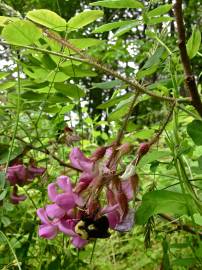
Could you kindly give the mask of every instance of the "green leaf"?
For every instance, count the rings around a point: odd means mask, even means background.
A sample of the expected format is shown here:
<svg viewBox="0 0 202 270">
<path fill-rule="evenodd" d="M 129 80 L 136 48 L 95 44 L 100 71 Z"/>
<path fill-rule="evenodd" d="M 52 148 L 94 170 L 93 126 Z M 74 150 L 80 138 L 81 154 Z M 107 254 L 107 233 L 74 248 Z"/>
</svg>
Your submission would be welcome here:
<svg viewBox="0 0 202 270">
<path fill-rule="evenodd" d="M 149 17 L 157 16 L 162 15 L 166 13 L 172 8 L 172 4 L 166 4 L 164 5 L 158 6 L 158 7 L 148 12 L 147 15 Z"/>
<path fill-rule="evenodd" d="M 163 190 L 157 190 L 159 191 L 154 191 L 146 193 L 143 197 L 141 206 L 138 209 L 136 213 L 136 223 L 140 225 L 145 224 L 149 218 L 150 217 L 155 214 L 160 214 L 167 213 L 165 214 L 183 215 L 188 214 L 187 207 L 187 201 L 189 201 L 191 208 L 192 206 L 193 211 L 195 211 L 195 205 L 190 195 L 186 194 L 186 199 L 183 194 L 175 192 Z"/>
<path fill-rule="evenodd" d="M 130 23 L 121 27 L 115 32 L 114 37 L 118 37 L 128 32 L 134 28 L 136 26 L 140 24 L 140 21 L 134 21 Z"/>
<path fill-rule="evenodd" d="M 138 71 L 136 75 L 136 76 L 138 80 L 142 78 L 150 75 L 154 73 L 158 69 L 158 65 L 156 65 L 158 64 L 154 65 L 146 69 Z"/>
<path fill-rule="evenodd" d="M 151 151 L 144 156 L 143 157 L 140 161 L 138 165 L 139 166 L 144 166 L 144 165 L 152 162 L 157 160 L 161 160 L 163 158 L 168 157 L 170 156 L 170 152 L 168 151 L 161 151 L 157 150 L 153 150 Z"/>
<path fill-rule="evenodd" d="M 91 10 L 87 11 L 84 11 L 78 14 L 73 17 L 68 21 L 67 25 L 70 31 L 73 31 L 83 27 L 91 23 L 97 19 L 103 16 L 103 11 L 99 10 Z"/>
<path fill-rule="evenodd" d="M 58 70 L 57 74 L 55 70 L 47 70 L 40 67 L 34 66 L 32 66 L 28 69 L 26 66 L 23 70 L 27 76 L 28 75 L 30 78 L 34 79 L 39 82 L 45 82 L 47 81 L 52 82 L 54 78 L 54 82 L 63 82 L 68 79 L 69 79 L 69 76 L 63 72 L 59 71 Z"/>
<path fill-rule="evenodd" d="M 5 81 L 7 82 L 2 82 L 4 83 L 0 84 L 0 90 L 5 90 L 11 88 L 13 88 L 16 84 L 16 82 L 14 81 Z"/>
<path fill-rule="evenodd" d="M 122 100 L 113 111 L 109 114 L 108 119 L 110 121 L 121 120 L 122 117 L 128 113 L 128 110 L 129 106 L 133 99 L 134 98 L 133 95 L 131 96 L 125 100 Z"/>
<path fill-rule="evenodd" d="M 65 67 L 61 68 L 62 71 L 70 77 L 92 77 L 97 75 L 97 73 L 91 70 L 90 70 L 88 66 L 80 66 L 80 67 L 73 65 L 72 65 Z"/>
<path fill-rule="evenodd" d="M 193 120 L 192 122 L 187 125 L 187 132 L 192 139 L 195 144 L 198 145 L 202 145 L 202 121 L 198 120 Z"/>
<path fill-rule="evenodd" d="M 113 81 L 109 81 L 100 83 L 92 83 L 93 87 L 91 89 L 97 88 L 104 89 L 109 89 L 113 88 L 118 85 L 119 87 L 121 83 L 120 80 L 111 80 Z"/>
<path fill-rule="evenodd" d="M 12 17 L 0 16 L 0 27 L 4 27 L 5 26 L 9 23 L 13 21 L 16 21 L 20 19 L 16 17 Z"/>
<path fill-rule="evenodd" d="M 187 48 L 187 52 L 190 59 L 194 58 L 198 51 L 200 47 L 201 41 L 201 35 L 200 30 L 196 27 L 195 26 L 192 32 L 192 34 L 188 41 L 186 46 Z"/>
<path fill-rule="evenodd" d="M 200 213 L 196 213 L 192 216 L 194 216 L 194 219 L 196 223 L 197 224 L 201 226 L 202 226 L 202 215 L 198 214 Z"/>
<path fill-rule="evenodd" d="M 29 19 L 33 21 L 38 24 L 42 25 L 53 30 L 58 31 L 65 31 L 67 23 L 66 22 L 64 19 L 54 12 L 46 9 L 39 9 L 37 10 L 29 11 L 26 16 Z"/>
<path fill-rule="evenodd" d="M 117 8 L 115 9 L 124 8 L 144 8 L 144 6 L 141 2 L 134 0 L 106 0 L 102 1 L 99 1 L 91 3 L 89 4 L 92 6 L 100 6 L 110 8 Z"/>
<path fill-rule="evenodd" d="M 11 73 L 7 72 L 0 72 L 0 79 L 2 79 L 6 77 Z"/>
<path fill-rule="evenodd" d="M 22 20 L 17 20 L 19 21 L 12 22 L 5 26 L 2 32 L 2 35 L 5 40 L 9 43 L 15 45 L 30 45 L 36 42 L 42 35 L 42 31 L 38 28 L 31 22 Z"/>
<path fill-rule="evenodd" d="M 125 26 L 133 22 L 133 20 L 128 21 L 130 20 L 126 21 L 120 21 L 111 23 L 105 24 L 99 27 L 94 30 L 93 29 L 93 33 L 101 33 L 113 30 L 114 29 L 124 26 Z"/>
<path fill-rule="evenodd" d="M 165 17 L 157 17 L 149 18 L 149 20 L 147 20 L 146 24 L 148 25 L 152 25 L 164 22 L 169 22 L 175 20 L 171 17 L 166 16 L 168 17 L 163 16 Z"/>
<path fill-rule="evenodd" d="M 131 98 L 132 93 L 128 93 L 126 94 L 125 94 L 121 96 L 112 98 L 106 102 L 96 107 L 99 109 L 105 109 L 113 106 L 119 103 L 119 102 L 129 98 L 130 96 Z"/>
<path fill-rule="evenodd" d="M 5 180 L 6 176 L 5 172 L 0 172 L 0 189 L 3 189 L 5 185 Z"/>
<path fill-rule="evenodd" d="M 3 190 L 0 194 L 0 201 L 2 201 L 6 196 L 8 190 L 7 189 Z"/>
<path fill-rule="evenodd" d="M 85 49 L 89 47 L 91 47 L 104 43 L 104 41 L 102 40 L 91 38 L 82 38 L 80 39 L 69 39 L 69 42 L 76 46 L 77 48 L 81 49 Z"/>
<path fill-rule="evenodd" d="M 55 83 L 54 86 L 55 89 L 65 95 L 74 99 L 79 100 L 80 98 L 85 96 L 85 94 L 84 90 L 77 86 L 77 85 L 69 83 L 61 84 L 63 83 Z"/>
</svg>

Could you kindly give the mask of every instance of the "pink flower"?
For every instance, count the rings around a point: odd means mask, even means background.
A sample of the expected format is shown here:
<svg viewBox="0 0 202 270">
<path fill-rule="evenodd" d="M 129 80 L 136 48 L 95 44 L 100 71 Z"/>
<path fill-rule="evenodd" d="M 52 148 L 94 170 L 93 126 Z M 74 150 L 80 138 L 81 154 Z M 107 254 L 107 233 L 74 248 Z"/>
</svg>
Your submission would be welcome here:
<svg viewBox="0 0 202 270">
<path fill-rule="evenodd" d="M 48 239 L 52 239 L 57 235 L 58 231 L 58 220 L 56 219 L 51 220 L 48 216 L 45 209 L 43 208 L 41 208 L 37 210 L 37 214 L 40 219 L 41 219 L 42 223 L 39 228 L 39 236 Z"/>
<path fill-rule="evenodd" d="M 7 180 L 11 183 L 9 184 L 14 186 L 14 185 L 18 184 L 19 186 L 23 186 L 29 182 L 29 180 L 31 180 L 38 176 L 42 175 L 45 171 L 45 168 L 38 168 L 32 165 L 26 167 L 22 164 L 18 164 L 16 165 L 15 165 L 8 167 L 7 172 Z"/>
<path fill-rule="evenodd" d="M 7 172 L 7 179 L 10 183 L 11 186 L 13 186 L 13 192 L 10 197 L 10 199 L 13 204 L 17 204 L 21 201 L 23 201 L 27 198 L 26 197 L 25 195 L 18 195 L 17 192 L 18 191 L 17 186 L 23 186 L 27 184 L 37 176 L 39 176 L 43 174 L 45 170 L 44 168 L 38 168 L 32 165 L 26 167 L 22 164 L 18 164 L 16 165 L 15 165 L 8 167 Z"/>
<path fill-rule="evenodd" d="M 48 193 L 49 199 L 53 202 L 58 206 L 66 211 L 67 211 L 77 206 L 83 207 L 83 201 L 81 197 L 77 194 L 73 192 L 71 183 L 70 179 L 66 176 L 62 176 L 64 175 L 61 176 L 57 178 L 57 183 L 52 183 L 48 185 Z M 60 188 L 63 192 L 64 193 L 59 193 L 56 188 Z"/>
</svg>

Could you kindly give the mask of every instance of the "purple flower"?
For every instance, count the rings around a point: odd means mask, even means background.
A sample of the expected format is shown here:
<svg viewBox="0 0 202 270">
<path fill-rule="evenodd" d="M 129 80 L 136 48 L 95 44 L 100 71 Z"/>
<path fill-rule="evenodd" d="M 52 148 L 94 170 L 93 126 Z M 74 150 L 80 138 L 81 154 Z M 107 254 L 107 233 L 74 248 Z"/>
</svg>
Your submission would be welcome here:
<svg viewBox="0 0 202 270">
<path fill-rule="evenodd" d="M 71 163 L 74 167 L 84 172 L 88 173 L 92 173 L 93 169 L 94 162 L 88 158 L 85 157 L 83 153 L 79 148 L 75 147 L 74 147 L 71 152 L 69 156 Z"/>
<path fill-rule="evenodd" d="M 27 197 L 25 195 L 21 195 L 17 194 L 18 189 L 16 185 L 13 187 L 13 191 L 10 196 L 10 200 L 13 204 L 17 204 L 22 201 L 24 201 Z"/>
<path fill-rule="evenodd" d="M 58 231 L 58 219 L 52 219 L 54 220 L 49 219 L 49 218 L 44 208 L 41 208 L 37 210 L 37 214 L 40 219 L 41 219 L 42 223 L 39 228 L 39 236 L 48 239 L 52 239 L 57 235 Z"/>
<path fill-rule="evenodd" d="M 58 206 L 67 211 L 73 208 L 78 205 L 79 207 L 83 206 L 83 201 L 81 197 L 77 194 L 73 192 L 71 183 L 70 179 L 66 176 L 62 176 L 64 175 L 61 176 L 57 178 L 57 183 L 52 183 L 48 185 L 48 193 L 49 199 L 53 202 Z M 59 193 L 57 190 L 57 186 L 58 187 L 63 191 L 63 193 Z"/>
<path fill-rule="evenodd" d="M 28 180 L 27 169 L 23 164 L 17 164 L 19 165 L 14 165 L 10 167 L 8 167 L 7 172 L 7 178 L 10 183 L 10 185 L 14 185 L 13 186 L 17 184 L 20 186 L 23 186 L 27 181 Z"/>
<path fill-rule="evenodd" d="M 38 176 L 42 175 L 45 171 L 45 168 L 38 168 L 32 165 L 26 167 L 22 164 L 18 164 L 7 168 L 7 180 L 11 183 L 9 184 L 13 186 L 16 185 L 23 186 L 29 182 L 28 180 L 31 180 Z"/>
</svg>

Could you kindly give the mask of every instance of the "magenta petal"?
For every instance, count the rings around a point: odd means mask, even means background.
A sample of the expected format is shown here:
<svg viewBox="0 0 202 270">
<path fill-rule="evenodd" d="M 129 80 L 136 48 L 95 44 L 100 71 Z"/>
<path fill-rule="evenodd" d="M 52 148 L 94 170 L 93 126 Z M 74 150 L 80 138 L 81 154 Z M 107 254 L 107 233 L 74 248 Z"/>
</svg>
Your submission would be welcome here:
<svg viewBox="0 0 202 270">
<path fill-rule="evenodd" d="M 74 200 L 73 193 L 72 194 L 66 193 L 62 193 L 64 194 L 58 194 L 56 198 L 55 203 L 67 211 L 72 208 L 76 206 L 74 205 L 76 205 Z"/>
<path fill-rule="evenodd" d="M 114 211 L 107 214 L 107 215 L 109 223 L 109 227 L 112 229 L 114 229 L 116 226 L 120 221 L 120 213 L 119 215 L 118 211 Z"/>
<path fill-rule="evenodd" d="M 74 231 L 74 229 L 76 222 L 72 221 L 74 220 L 68 219 L 70 220 L 62 220 L 58 223 L 58 227 L 60 231 L 70 236 L 77 236 L 77 235 Z"/>
<path fill-rule="evenodd" d="M 132 228 L 134 224 L 134 210 L 132 209 L 130 209 L 128 213 L 121 223 L 120 223 L 115 226 L 115 230 L 117 230 L 123 232 L 130 231 Z"/>
<path fill-rule="evenodd" d="M 41 219 L 42 223 L 47 224 L 51 223 L 50 222 L 47 216 L 47 214 L 44 208 L 41 208 L 37 209 L 37 214 L 40 219 Z"/>
<path fill-rule="evenodd" d="M 80 195 L 74 194 L 73 193 L 73 197 L 76 204 L 77 205 L 81 207 L 84 206 L 84 202 L 82 198 L 83 197 L 78 196 Z"/>
<path fill-rule="evenodd" d="M 101 211 L 101 214 L 106 214 L 114 211 L 119 208 L 119 204 L 116 204 L 112 206 L 108 206 L 104 207 Z"/>
<path fill-rule="evenodd" d="M 75 247 L 79 249 L 84 247 L 88 242 L 88 241 L 83 239 L 78 236 L 74 237 L 73 236 L 72 243 Z"/>
<path fill-rule="evenodd" d="M 133 199 L 133 190 L 130 180 L 126 180 L 121 182 L 123 192 L 124 192 L 128 200 L 129 201 Z"/>
<path fill-rule="evenodd" d="M 93 161 L 92 161 L 84 156 L 84 155 L 80 149 L 76 147 L 74 147 L 71 152 L 69 156 L 71 163 L 74 167 L 83 171 L 88 172 L 92 171 L 93 167 Z"/>
<path fill-rule="evenodd" d="M 14 165 L 10 167 L 8 167 L 7 172 L 7 178 L 11 185 L 13 185 L 17 184 L 21 186 L 23 186 L 26 182 L 28 178 L 27 174 L 27 170 L 24 165 L 20 164 L 16 165 Z"/>
<path fill-rule="evenodd" d="M 57 190 L 56 189 L 55 183 L 52 183 L 48 185 L 48 195 L 49 199 L 53 202 L 55 202 L 56 198 L 58 194 Z"/>
<path fill-rule="evenodd" d="M 71 182 L 69 178 L 69 177 L 63 175 L 57 178 L 57 183 L 60 188 L 64 191 L 68 193 L 71 193 L 72 191 L 72 187 Z"/>
<path fill-rule="evenodd" d="M 22 201 L 26 200 L 27 197 L 24 195 L 19 195 L 12 193 L 10 197 L 10 199 L 13 204 L 17 204 Z"/>
<path fill-rule="evenodd" d="M 57 231 L 57 226 L 51 225 L 41 225 L 39 226 L 39 230 L 38 232 L 39 236 L 47 239 L 52 239 L 57 235 L 58 229 Z"/>
<path fill-rule="evenodd" d="M 65 210 L 64 210 L 56 204 L 50 204 L 52 205 L 47 205 L 46 208 L 46 212 L 48 216 L 49 217 L 53 219 L 54 218 L 62 218 L 65 214 Z"/>
<path fill-rule="evenodd" d="M 45 171 L 47 169 L 43 168 L 38 168 L 32 165 L 33 166 L 29 166 L 27 170 L 28 172 L 28 179 L 33 179 L 37 176 L 38 176 L 42 175 Z"/>
</svg>

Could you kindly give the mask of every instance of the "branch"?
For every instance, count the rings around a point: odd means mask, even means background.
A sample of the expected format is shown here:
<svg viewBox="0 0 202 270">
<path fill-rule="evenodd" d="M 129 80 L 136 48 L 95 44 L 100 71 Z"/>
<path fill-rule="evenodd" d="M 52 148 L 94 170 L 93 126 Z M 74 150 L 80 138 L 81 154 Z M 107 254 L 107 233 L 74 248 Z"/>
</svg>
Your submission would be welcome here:
<svg viewBox="0 0 202 270">
<path fill-rule="evenodd" d="M 57 156 L 52 153 L 46 148 L 47 149 L 42 149 L 35 146 L 30 143 L 28 143 L 19 137 L 17 136 L 14 137 L 19 141 L 21 141 L 24 145 L 25 143 L 25 150 L 24 148 L 23 153 L 22 153 L 17 157 L 22 157 L 24 155 L 30 150 L 35 150 L 48 155 L 50 156 L 58 162 L 61 166 L 69 168 L 75 170 L 79 172 L 80 172 L 82 171 L 76 168 L 70 164 L 66 163 L 58 158 Z"/>
<path fill-rule="evenodd" d="M 197 231 L 192 227 L 184 224 L 181 224 L 181 223 L 177 221 L 173 218 L 167 215 L 163 214 L 159 214 L 160 217 L 171 222 L 173 224 L 178 226 L 176 227 L 180 230 L 182 230 L 188 232 L 192 234 L 197 235 L 201 238 L 199 239 L 202 239 L 202 233 Z"/>
<path fill-rule="evenodd" d="M 194 76 L 192 73 L 190 62 L 187 52 L 186 47 L 185 26 L 184 27 L 182 8 L 182 0 L 176 0 L 176 4 L 174 6 L 174 10 L 176 18 L 177 29 L 178 33 L 178 45 L 180 53 L 180 55 L 184 71 L 185 77 L 185 83 L 191 97 L 191 103 L 195 108 L 202 118 L 202 105 L 199 93 L 198 92 Z"/>
<path fill-rule="evenodd" d="M 95 59 L 85 54 L 79 49 L 77 48 L 67 40 L 64 39 L 58 36 L 46 29 L 44 29 L 44 33 L 51 39 L 52 39 L 66 47 L 75 52 L 80 56 L 83 61 L 86 60 L 86 63 L 92 65 L 96 68 L 105 72 L 105 73 L 117 78 L 122 81 L 129 85 L 132 89 L 134 89 L 138 92 L 146 94 L 154 98 L 165 101 L 172 102 L 176 101 L 176 99 L 172 97 L 163 96 L 159 95 L 147 90 L 144 86 L 140 85 L 138 81 L 134 80 L 132 81 L 121 75 L 115 71 L 104 65 L 100 63 Z M 188 101 L 187 97 L 186 99 L 182 99 L 187 101 Z M 178 102 L 182 100 L 181 98 Z"/>
<path fill-rule="evenodd" d="M 88 56 L 90 58 L 81 58 L 73 56 L 69 56 L 62 53 L 52 51 L 32 46 L 20 45 L 14 45 L 17 47 L 42 52 L 40 53 L 45 53 L 55 55 L 63 58 L 69 60 L 76 61 L 84 63 L 91 65 L 93 65 L 96 69 L 101 70 L 114 77 L 117 78 L 122 81 L 129 85 L 131 88 L 136 89 L 137 84 L 136 86 L 135 82 L 129 80 L 115 71 L 99 63 L 94 59 L 92 57 Z M 171 97 L 161 96 L 156 94 L 149 91 L 143 86 L 141 85 L 137 82 L 138 83 L 139 91 L 157 99 L 170 102 L 175 101 L 179 103 L 185 103 L 190 104 L 190 98 L 184 97 L 186 98 L 182 98 L 176 99 Z M 4 42 L 0 42 L 1 45 L 5 46 L 12 45 Z M 75 49 L 80 51 L 79 49 L 75 48 Z M 73 50 L 72 47 L 71 50 Z"/>
</svg>

